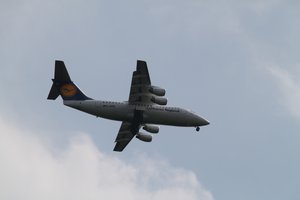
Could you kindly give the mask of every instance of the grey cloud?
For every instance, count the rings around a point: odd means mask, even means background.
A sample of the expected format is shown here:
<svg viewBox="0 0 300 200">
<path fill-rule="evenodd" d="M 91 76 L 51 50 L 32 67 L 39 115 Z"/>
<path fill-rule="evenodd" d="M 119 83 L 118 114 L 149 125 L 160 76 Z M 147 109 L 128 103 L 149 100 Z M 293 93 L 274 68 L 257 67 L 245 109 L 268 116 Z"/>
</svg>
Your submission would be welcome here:
<svg viewBox="0 0 300 200">
<path fill-rule="evenodd" d="M 279 88 L 282 95 L 282 96 L 279 101 L 280 103 L 288 109 L 291 114 L 299 120 L 300 118 L 300 82 L 295 79 L 294 77 L 300 77 L 300 72 L 298 68 L 298 72 L 293 72 L 295 73 L 291 74 L 291 71 L 281 68 L 277 66 L 270 66 L 266 69 L 268 69 L 270 73 L 274 78 L 277 83 L 278 88 Z"/>
<path fill-rule="evenodd" d="M 0 174 L 1 178 L 0 183 L 0 198 L 12 200 L 15 199 L 75 199 L 148 199 L 161 200 L 163 199 L 212 200 L 213 198 L 211 193 L 202 187 L 198 180 L 193 172 L 187 170 L 174 168 L 167 163 L 162 161 L 141 156 L 140 159 L 135 159 L 135 164 L 125 162 L 112 155 L 108 155 L 99 151 L 87 135 L 82 133 L 71 139 L 70 144 L 62 151 L 54 153 L 50 145 L 35 133 L 29 130 L 22 130 L 11 123 L 0 119 L 0 162 L 1 167 Z"/>
</svg>

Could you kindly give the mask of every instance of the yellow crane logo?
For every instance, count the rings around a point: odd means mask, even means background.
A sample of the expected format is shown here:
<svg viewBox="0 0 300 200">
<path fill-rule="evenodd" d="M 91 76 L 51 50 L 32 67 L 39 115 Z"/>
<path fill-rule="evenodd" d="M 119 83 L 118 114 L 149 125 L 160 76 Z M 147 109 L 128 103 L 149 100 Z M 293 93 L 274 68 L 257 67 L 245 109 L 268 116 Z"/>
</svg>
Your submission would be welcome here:
<svg viewBox="0 0 300 200">
<path fill-rule="evenodd" d="M 74 96 L 77 92 L 77 89 L 75 85 L 73 84 L 66 84 L 62 86 L 61 85 L 60 91 L 62 96 L 66 97 L 70 97 Z"/>
</svg>

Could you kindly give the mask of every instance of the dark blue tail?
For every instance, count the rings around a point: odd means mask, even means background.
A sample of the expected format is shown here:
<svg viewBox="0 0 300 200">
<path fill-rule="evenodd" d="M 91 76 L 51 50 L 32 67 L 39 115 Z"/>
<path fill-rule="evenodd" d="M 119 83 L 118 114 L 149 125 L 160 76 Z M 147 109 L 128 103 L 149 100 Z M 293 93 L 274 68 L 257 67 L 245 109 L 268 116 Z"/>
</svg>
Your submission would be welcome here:
<svg viewBox="0 0 300 200">
<path fill-rule="evenodd" d="M 51 88 L 47 99 L 55 100 L 59 95 L 65 100 L 92 100 L 92 99 L 86 96 L 72 81 L 65 66 L 63 61 L 55 61 L 55 68 L 54 79 L 52 79 L 53 83 Z"/>
</svg>

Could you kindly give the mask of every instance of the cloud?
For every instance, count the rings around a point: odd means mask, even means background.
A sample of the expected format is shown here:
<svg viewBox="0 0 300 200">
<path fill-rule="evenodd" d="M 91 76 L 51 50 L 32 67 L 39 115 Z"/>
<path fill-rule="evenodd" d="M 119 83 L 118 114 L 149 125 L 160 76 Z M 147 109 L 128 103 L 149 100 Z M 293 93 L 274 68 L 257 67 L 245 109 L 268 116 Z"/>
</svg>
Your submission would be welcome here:
<svg viewBox="0 0 300 200">
<path fill-rule="evenodd" d="M 175 168 L 162 160 L 152 159 L 142 155 L 137 158 L 131 163 L 127 163 L 115 156 L 106 154 L 99 151 L 87 135 L 82 133 L 71 139 L 69 144 L 62 150 L 57 151 L 51 144 L 41 137 L 42 133 L 36 133 L 16 127 L 15 125 L 0 118 L 0 178 L 0 199 L 29 199 L 33 200 L 38 199 L 74 199 L 134 199 L 152 199 L 156 200 L 163 199 L 184 199 L 191 200 L 195 199 L 212 200 L 213 198 L 211 193 L 202 187 L 194 173 L 187 170 Z"/>
<path fill-rule="evenodd" d="M 282 98 L 282 102 L 284 106 L 286 106 L 290 113 L 299 119 L 300 119 L 300 82 L 297 82 L 294 76 L 297 76 L 297 74 L 300 76 L 300 73 L 292 73 L 290 71 L 283 69 L 279 67 L 274 66 L 268 68 L 269 71 L 272 75 L 277 81 L 281 92 L 283 94 Z"/>
</svg>

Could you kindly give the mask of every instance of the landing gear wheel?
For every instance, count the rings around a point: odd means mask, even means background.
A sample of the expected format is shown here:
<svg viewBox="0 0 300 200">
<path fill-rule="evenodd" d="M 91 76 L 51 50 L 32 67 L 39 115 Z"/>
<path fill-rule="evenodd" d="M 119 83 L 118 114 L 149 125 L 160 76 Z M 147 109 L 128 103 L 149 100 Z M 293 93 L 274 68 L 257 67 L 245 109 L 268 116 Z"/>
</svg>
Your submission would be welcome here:
<svg viewBox="0 0 300 200">
<path fill-rule="evenodd" d="M 200 127 L 196 127 L 196 128 L 197 133 L 200 129 Z"/>
</svg>

